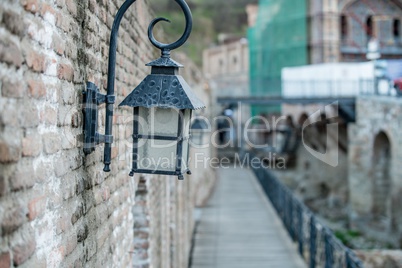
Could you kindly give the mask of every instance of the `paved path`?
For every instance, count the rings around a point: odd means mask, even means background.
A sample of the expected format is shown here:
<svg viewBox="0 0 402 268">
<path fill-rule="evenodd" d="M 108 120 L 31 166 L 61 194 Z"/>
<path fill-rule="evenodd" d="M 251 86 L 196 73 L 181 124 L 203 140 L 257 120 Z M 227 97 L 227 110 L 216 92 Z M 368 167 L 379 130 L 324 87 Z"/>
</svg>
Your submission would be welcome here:
<svg viewBox="0 0 402 268">
<path fill-rule="evenodd" d="M 202 209 L 201 216 L 196 235 L 191 268 L 280 268 L 307 267 L 297 252 L 296 247 L 292 243 L 275 211 L 263 192 L 253 173 L 247 169 L 239 169 L 232 168 L 218 170 L 218 184 L 212 197 L 207 206 Z"/>
</svg>

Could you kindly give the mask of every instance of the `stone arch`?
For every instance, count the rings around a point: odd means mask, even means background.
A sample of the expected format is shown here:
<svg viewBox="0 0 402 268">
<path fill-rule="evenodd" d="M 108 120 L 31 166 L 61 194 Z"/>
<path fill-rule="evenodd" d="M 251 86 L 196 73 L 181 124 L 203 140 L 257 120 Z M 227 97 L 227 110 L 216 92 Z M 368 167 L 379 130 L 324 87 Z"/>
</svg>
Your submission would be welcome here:
<svg viewBox="0 0 402 268">
<path fill-rule="evenodd" d="M 341 1 L 341 2 L 338 7 L 340 12 L 344 12 L 348 7 L 359 0 L 344 0 L 346 1 Z M 402 8 L 402 1 L 400 0 L 391 0 L 389 1 L 393 3 L 400 8 Z"/>
<path fill-rule="evenodd" d="M 389 219 L 390 215 L 389 202 L 391 194 L 392 181 L 390 175 L 392 158 L 391 149 L 391 144 L 390 140 L 388 136 L 384 131 L 380 131 L 375 137 L 373 146 L 372 167 L 372 213 L 375 221 L 383 219 Z"/>
</svg>

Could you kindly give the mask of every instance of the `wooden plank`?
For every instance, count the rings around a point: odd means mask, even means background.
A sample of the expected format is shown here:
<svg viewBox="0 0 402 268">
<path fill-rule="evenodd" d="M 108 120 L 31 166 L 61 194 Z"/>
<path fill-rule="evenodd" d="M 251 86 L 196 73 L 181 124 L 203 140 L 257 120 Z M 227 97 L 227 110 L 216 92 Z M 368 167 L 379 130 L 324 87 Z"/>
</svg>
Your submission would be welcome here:
<svg viewBox="0 0 402 268">
<path fill-rule="evenodd" d="M 218 174 L 218 184 L 213 196 L 206 207 L 202 209 L 201 219 L 197 229 L 192 259 L 192 268 L 235 268 L 239 267 L 256 268 L 264 267 L 275 268 L 300 268 L 307 267 L 297 252 L 297 248 L 291 241 L 272 206 L 269 202 L 253 174 L 250 170 L 237 168 L 219 169 Z"/>
</svg>

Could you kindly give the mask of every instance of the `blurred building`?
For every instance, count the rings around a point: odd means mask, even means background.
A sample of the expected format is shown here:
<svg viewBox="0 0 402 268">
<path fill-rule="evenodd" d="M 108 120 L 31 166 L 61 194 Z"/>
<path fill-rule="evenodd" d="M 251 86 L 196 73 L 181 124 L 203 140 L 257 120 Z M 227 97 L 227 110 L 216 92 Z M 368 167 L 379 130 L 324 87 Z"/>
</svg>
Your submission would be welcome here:
<svg viewBox="0 0 402 268">
<path fill-rule="evenodd" d="M 216 89 L 213 94 L 216 96 L 231 96 L 236 95 L 243 96 L 248 94 L 248 86 L 249 58 L 248 43 L 245 38 L 235 38 L 228 36 L 223 36 L 221 39 L 220 45 L 204 50 L 203 55 L 203 70 L 205 75 L 209 79 Z"/>
<path fill-rule="evenodd" d="M 306 3 L 308 6 L 308 47 L 309 63 L 361 61 L 365 61 L 366 57 L 368 42 L 373 38 L 378 40 L 382 57 L 388 59 L 398 58 L 402 57 L 401 21 L 402 19 L 402 1 L 396 0 L 379 1 L 375 0 L 334 0 L 328 1 L 314 0 L 310 0 Z"/>
<path fill-rule="evenodd" d="M 379 1 L 375 0 L 301 0 L 297 1 L 289 0 L 260 0 L 257 18 L 254 26 L 250 27 L 248 33 L 250 52 L 250 93 L 255 96 L 280 95 L 282 91 L 281 78 L 281 70 L 285 67 L 299 66 L 311 64 L 334 62 L 357 62 L 366 61 L 367 45 L 370 40 L 376 39 L 379 44 L 379 53 L 386 59 L 402 58 L 401 26 L 402 14 L 402 0 Z M 253 107 L 253 114 L 267 112 L 267 107 Z"/>
</svg>

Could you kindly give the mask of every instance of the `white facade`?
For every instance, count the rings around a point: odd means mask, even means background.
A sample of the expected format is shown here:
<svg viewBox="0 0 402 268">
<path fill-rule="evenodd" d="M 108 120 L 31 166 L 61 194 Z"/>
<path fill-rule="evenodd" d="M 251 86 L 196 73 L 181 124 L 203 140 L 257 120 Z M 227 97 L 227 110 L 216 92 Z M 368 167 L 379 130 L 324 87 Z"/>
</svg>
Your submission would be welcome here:
<svg viewBox="0 0 402 268">
<path fill-rule="evenodd" d="M 336 63 L 320 64 L 297 67 L 290 67 L 282 69 L 282 96 L 287 98 L 304 97 L 351 97 L 359 95 L 361 93 L 373 93 L 374 87 L 374 62 L 364 62 L 362 63 Z"/>
</svg>

